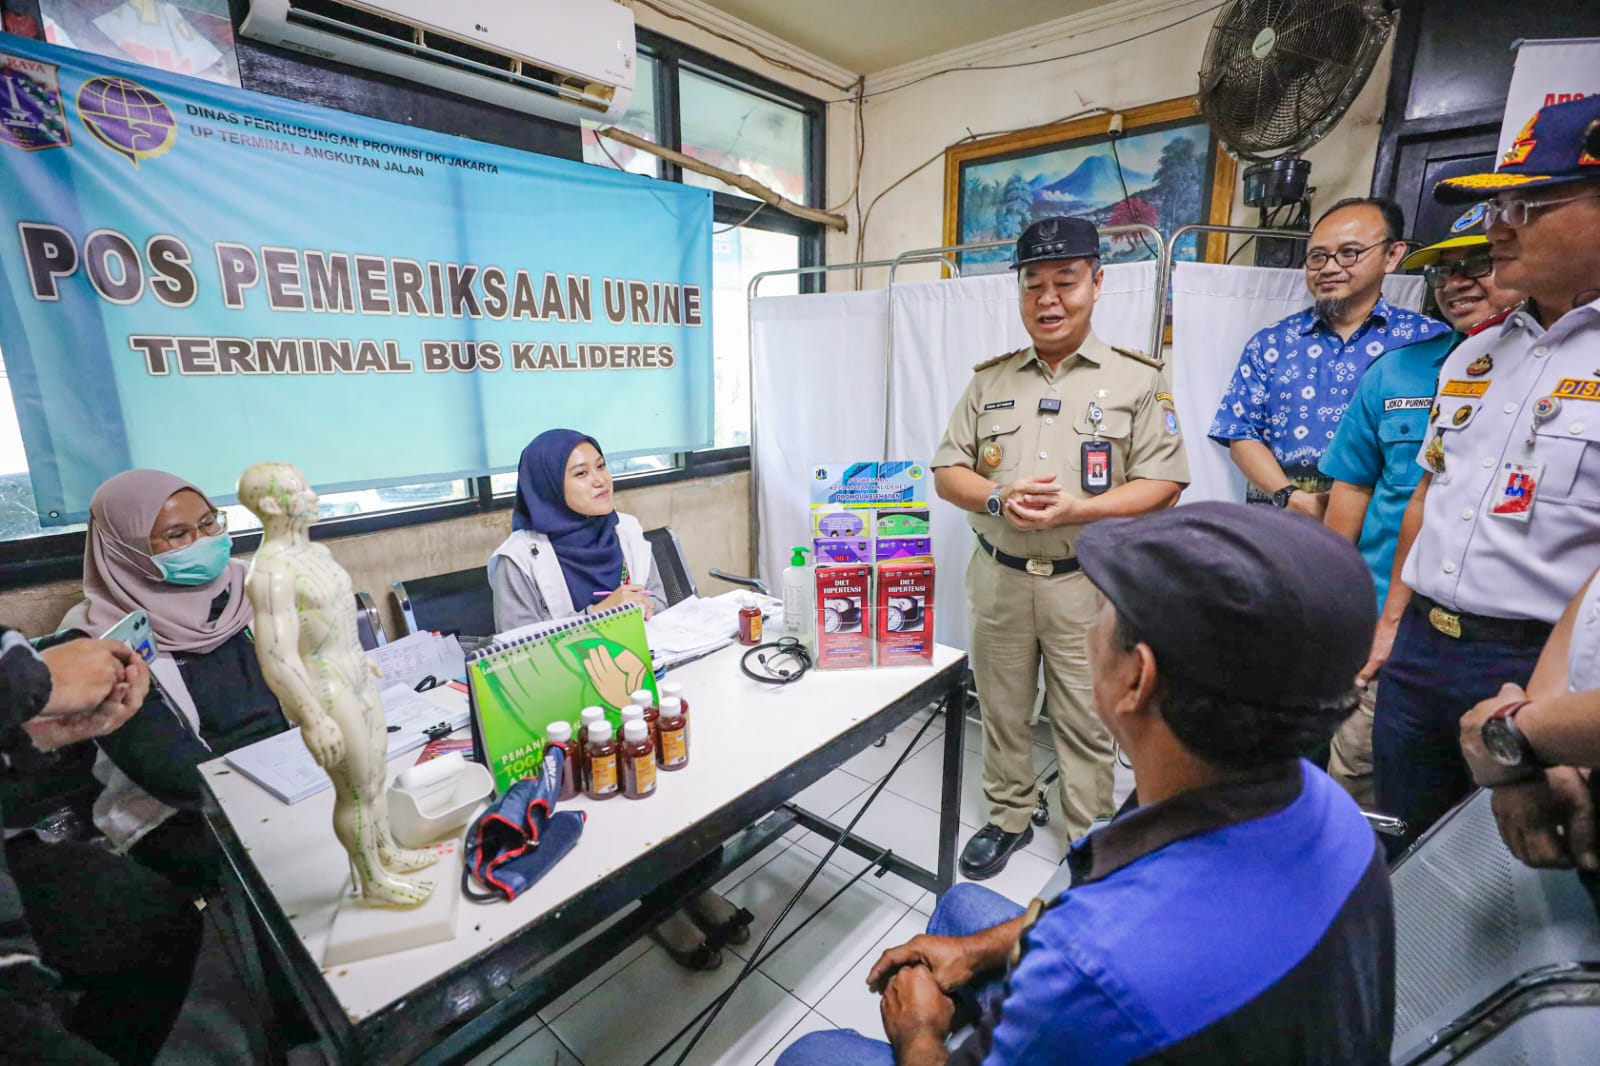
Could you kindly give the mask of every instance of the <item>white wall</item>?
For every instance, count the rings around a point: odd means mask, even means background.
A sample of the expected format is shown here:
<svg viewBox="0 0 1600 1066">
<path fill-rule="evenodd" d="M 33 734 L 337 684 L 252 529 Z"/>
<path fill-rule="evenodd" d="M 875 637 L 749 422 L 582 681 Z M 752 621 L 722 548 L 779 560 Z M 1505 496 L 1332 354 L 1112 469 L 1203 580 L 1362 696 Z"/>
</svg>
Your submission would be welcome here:
<svg viewBox="0 0 1600 1066">
<path fill-rule="evenodd" d="M 866 152 L 860 193 L 865 204 L 916 165 L 968 134 L 1046 124 L 1091 106 L 1119 110 L 1193 94 L 1214 14 L 1205 13 L 1184 24 L 1089 55 L 1034 67 L 950 73 L 866 100 Z M 997 42 L 870 76 L 868 92 L 941 68 L 966 63 L 1010 63 L 1077 52 L 1130 38 L 1212 7 L 1215 0 L 1132 0 L 1049 25 L 1048 32 L 1014 35 Z M 1336 128 L 1309 152 L 1316 205 L 1329 205 L 1340 197 L 1368 194 L 1393 49 L 1386 48 L 1365 88 Z M 887 258 L 906 250 L 943 244 L 944 169 L 942 157 L 886 195 L 874 209 L 867 228 L 863 259 Z M 853 155 L 848 108 L 841 106 L 830 112 L 829 149 L 832 171 Z M 855 259 L 856 234 L 830 236 L 828 253 L 831 262 Z M 1255 211 L 1244 207 L 1236 189 L 1233 221 L 1254 226 Z M 850 186 L 830 183 L 830 201 L 843 200 Z M 882 285 L 882 272 L 867 272 L 864 284 Z M 834 282 L 848 284 L 851 274 L 835 274 Z"/>
</svg>

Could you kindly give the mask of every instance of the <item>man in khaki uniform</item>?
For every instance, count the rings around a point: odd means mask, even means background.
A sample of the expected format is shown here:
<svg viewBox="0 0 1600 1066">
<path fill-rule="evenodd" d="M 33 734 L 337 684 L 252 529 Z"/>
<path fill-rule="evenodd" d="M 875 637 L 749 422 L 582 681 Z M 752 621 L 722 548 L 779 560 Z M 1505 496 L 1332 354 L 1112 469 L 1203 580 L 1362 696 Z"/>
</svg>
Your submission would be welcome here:
<svg viewBox="0 0 1600 1066">
<path fill-rule="evenodd" d="M 982 362 L 956 407 L 933 463 L 939 496 L 966 511 L 978 538 L 966 579 L 972 622 L 971 656 L 982 708 L 985 794 L 990 804 L 989 823 L 968 842 L 961 856 L 962 873 L 973 880 L 995 876 L 1032 837 L 1033 781 L 1031 718 L 1041 661 L 1058 762 L 1062 813 L 1072 839 L 1082 835 L 1094 818 L 1112 813 L 1112 745 L 1094 710 L 1085 636 L 1099 609 L 1098 598 L 1074 556 L 1074 541 L 1084 525 L 1102 518 L 1143 514 L 1172 506 L 1189 477 L 1173 401 L 1163 384 L 1160 362 L 1140 353 L 1108 347 L 1090 332 L 1090 317 L 1102 283 L 1098 231 L 1087 220 L 1064 217 L 1037 221 L 1017 241 L 1021 311 L 1032 346 Z"/>
</svg>

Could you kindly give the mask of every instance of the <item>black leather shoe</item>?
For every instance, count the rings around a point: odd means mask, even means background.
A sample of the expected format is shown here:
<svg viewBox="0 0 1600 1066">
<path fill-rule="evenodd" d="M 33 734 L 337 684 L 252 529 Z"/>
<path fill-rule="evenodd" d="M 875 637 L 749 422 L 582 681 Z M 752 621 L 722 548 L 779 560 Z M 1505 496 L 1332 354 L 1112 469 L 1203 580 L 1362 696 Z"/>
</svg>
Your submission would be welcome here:
<svg viewBox="0 0 1600 1066">
<path fill-rule="evenodd" d="M 980 830 L 969 840 L 962 852 L 959 863 L 961 873 L 970 880 L 983 880 L 995 876 L 1004 869 L 1012 852 L 1028 846 L 1033 837 L 1032 827 L 1026 827 L 1019 833 L 1008 833 L 992 822 Z"/>
</svg>

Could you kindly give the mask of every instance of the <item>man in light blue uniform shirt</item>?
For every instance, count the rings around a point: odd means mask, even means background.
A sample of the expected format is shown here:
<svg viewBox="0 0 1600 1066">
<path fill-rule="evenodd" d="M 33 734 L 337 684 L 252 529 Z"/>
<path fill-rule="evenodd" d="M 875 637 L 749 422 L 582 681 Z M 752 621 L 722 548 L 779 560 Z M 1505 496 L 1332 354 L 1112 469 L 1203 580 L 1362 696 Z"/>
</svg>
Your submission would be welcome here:
<svg viewBox="0 0 1600 1066">
<path fill-rule="evenodd" d="M 1249 340 L 1207 435 L 1228 449 L 1231 459 L 1249 481 L 1248 498 L 1322 519 L 1330 484 L 1317 467 L 1365 371 L 1385 352 L 1448 332 L 1446 325 L 1419 313 L 1392 306 L 1381 296 L 1384 277 L 1395 270 L 1404 254 L 1402 211 L 1390 201 L 1371 198 L 1340 201 L 1326 212 L 1311 231 L 1306 257 L 1306 283 L 1314 305 L 1262 330 Z"/>
<path fill-rule="evenodd" d="M 1403 513 L 1424 471 L 1416 463 L 1417 449 L 1428 433 L 1438 372 L 1450 352 L 1482 323 L 1519 302 L 1521 294 L 1496 287 L 1487 236 L 1483 232 L 1484 207 L 1479 203 L 1462 214 L 1451 227 L 1449 237 L 1410 254 L 1401 264 L 1403 269 L 1423 269 L 1436 307 L 1454 330 L 1387 353 L 1364 376 L 1319 467 L 1333 481 L 1325 524 L 1357 545 L 1372 572 L 1379 605 L 1386 596 Z M 1376 805 L 1372 773 L 1372 732 L 1376 683 L 1363 687 L 1360 704 L 1335 735 L 1331 747 L 1328 774 L 1364 806 Z"/>
</svg>

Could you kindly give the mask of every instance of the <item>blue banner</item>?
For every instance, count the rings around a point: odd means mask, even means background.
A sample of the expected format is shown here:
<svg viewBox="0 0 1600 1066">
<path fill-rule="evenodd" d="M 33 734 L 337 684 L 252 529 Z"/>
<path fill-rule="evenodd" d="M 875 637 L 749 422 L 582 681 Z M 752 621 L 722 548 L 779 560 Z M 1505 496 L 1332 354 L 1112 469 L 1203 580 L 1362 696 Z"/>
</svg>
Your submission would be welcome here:
<svg viewBox="0 0 1600 1066">
<path fill-rule="evenodd" d="M 567 425 L 596 435 L 611 456 L 705 448 L 712 442 L 711 194 L 702 190 L 318 108 L 0 34 L 0 340 L 43 525 L 84 521 L 90 496 L 106 477 L 134 466 L 167 469 L 226 499 L 244 467 L 267 458 L 290 460 L 322 489 L 471 476 L 515 466 L 520 449 L 542 429 Z"/>
</svg>

